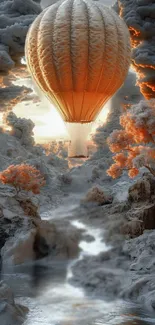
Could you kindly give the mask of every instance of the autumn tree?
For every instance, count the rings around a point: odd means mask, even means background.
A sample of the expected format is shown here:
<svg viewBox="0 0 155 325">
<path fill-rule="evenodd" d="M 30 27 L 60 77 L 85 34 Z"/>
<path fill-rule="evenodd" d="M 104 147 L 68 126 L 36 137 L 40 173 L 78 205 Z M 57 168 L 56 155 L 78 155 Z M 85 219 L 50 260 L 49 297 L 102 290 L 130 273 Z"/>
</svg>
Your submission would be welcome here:
<svg viewBox="0 0 155 325">
<path fill-rule="evenodd" d="M 138 104 L 134 105 L 123 114 L 120 118 L 120 124 L 123 129 L 121 130 L 114 130 L 107 140 L 111 152 L 115 154 L 113 157 L 114 162 L 111 166 L 107 171 L 108 175 L 114 178 L 121 176 L 122 172 L 127 169 L 129 177 L 133 178 L 138 175 L 140 167 L 146 167 L 155 177 L 155 100 L 153 99 L 149 101 L 141 101 Z"/>
<path fill-rule="evenodd" d="M 44 178 L 38 170 L 34 167 L 27 164 L 20 164 L 18 165 L 12 165 L 10 166 L 5 170 L 0 173 L 0 180 L 3 184 L 7 184 L 14 187 L 15 188 L 17 193 L 18 193 L 22 190 L 29 192 L 30 191 L 35 194 L 39 194 L 40 192 L 41 187 L 45 185 L 45 181 Z"/>
</svg>

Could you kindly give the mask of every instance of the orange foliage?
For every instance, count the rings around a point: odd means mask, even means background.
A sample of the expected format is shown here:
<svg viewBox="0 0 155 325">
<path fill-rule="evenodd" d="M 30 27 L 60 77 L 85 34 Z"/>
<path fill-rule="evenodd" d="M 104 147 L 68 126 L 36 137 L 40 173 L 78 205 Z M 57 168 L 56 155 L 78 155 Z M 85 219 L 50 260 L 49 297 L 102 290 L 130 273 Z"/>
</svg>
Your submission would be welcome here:
<svg viewBox="0 0 155 325">
<path fill-rule="evenodd" d="M 136 143 L 144 142 L 142 143 L 147 143 L 151 141 L 152 140 L 152 136 L 149 131 L 145 127 L 141 126 L 137 126 L 136 122 L 137 122 L 136 120 L 131 118 L 130 113 L 130 111 L 120 117 L 120 122 L 121 126 L 125 129 L 125 131 L 123 131 L 124 134 L 126 130 L 126 133 L 126 137 L 130 137 L 132 140 L 133 138 Z"/>
<path fill-rule="evenodd" d="M 122 153 L 118 153 L 120 154 L 115 155 L 114 160 L 118 166 L 122 167 L 125 166 L 125 165 L 127 161 L 127 157 Z"/>
<path fill-rule="evenodd" d="M 139 170 L 136 168 L 131 168 L 128 173 L 129 177 L 132 178 L 136 177 L 139 173 Z"/>
<path fill-rule="evenodd" d="M 18 165 L 12 165 L 10 166 L 5 170 L 0 173 L 0 180 L 3 184 L 7 184 L 13 186 L 17 191 L 18 192 L 22 190 L 29 191 L 33 192 L 35 194 L 39 194 L 40 192 L 40 188 L 45 185 L 45 181 L 43 177 L 40 172 L 34 167 L 27 164 L 22 164 Z"/>
<path fill-rule="evenodd" d="M 113 138 L 111 142 L 111 138 L 107 138 L 109 139 L 107 141 L 111 151 L 114 153 L 120 152 L 123 148 L 125 149 L 127 147 L 132 143 L 133 138 L 132 134 L 129 134 L 127 133 L 123 130 L 118 130 L 120 131 L 115 131 L 113 132 L 114 136 L 114 140 Z"/>
<path fill-rule="evenodd" d="M 121 176 L 122 172 L 122 171 L 119 165 L 118 166 L 116 162 L 115 164 L 112 164 L 109 169 L 108 168 L 107 174 L 113 178 L 117 178 Z"/>
<path fill-rule="evenodd" d="M 124 114 L 120 118 L 120 124 L 125 129 L 119 130 L 114 130 L 110 136 L 107 141 L 110 149 L 115 155 L 113 159 L 115 163 L 107 170 L 108 175 L 112 177 L 112 178 L 116 178 L 120 176 L 124 170 L 127 170 L 129 177 L 133 178 L 138 175 L 140 167 L 146 167 L 155 177 L 155 148 L 152 148 L 152 144 L 155 145 L 155 104 L 154 100 L 149 102 L 141 102 L 137 105 L 130 109 Z M 151 146 L 146 146 L 146 144 L 151 144 Z M 141 145 L 143 142 L 144 146 Z"/>
</svg>

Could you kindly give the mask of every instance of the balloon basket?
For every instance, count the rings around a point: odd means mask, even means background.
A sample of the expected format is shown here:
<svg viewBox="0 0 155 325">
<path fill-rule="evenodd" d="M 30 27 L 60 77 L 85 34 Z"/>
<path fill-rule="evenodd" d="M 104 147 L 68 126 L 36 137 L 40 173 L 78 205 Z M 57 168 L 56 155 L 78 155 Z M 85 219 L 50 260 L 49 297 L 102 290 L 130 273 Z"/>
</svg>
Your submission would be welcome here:
<svg viewBox="0 0 155 325">
<path fill-rule="evenodd" d="M 77 156 L 69 156 L 68 154 L 68 158 L 79 159 L 86 159 L 90 156 L 85 156 L 81 155 Z"/>
<path fill-rule="evenodd" d="M 68 158 L 77 158 L 84 159 L 90 157 L 88 156 L 84 156 L 80 155 L 82 156 L 73 156 Z"/>
<path fill-rule="evenodd" d="M 68 158 L 87 158 L 88 156 L 87 144 L 86 142 L 82 143 L 84 142 L 79 142 L 79 139 L 76 140 L 78 141 L 71 141 L 68 147 Z"/>
<path fill-rule="evenodd" d="M 68 157 L 71 158 L 88 158 L 89 154 L 88 155 L 87 142 L 88 136 L 90 132 L 92 125 L 91 123 L 66 123 L 67 129 L 71 140 L 68 147 Z"/>
</svg>

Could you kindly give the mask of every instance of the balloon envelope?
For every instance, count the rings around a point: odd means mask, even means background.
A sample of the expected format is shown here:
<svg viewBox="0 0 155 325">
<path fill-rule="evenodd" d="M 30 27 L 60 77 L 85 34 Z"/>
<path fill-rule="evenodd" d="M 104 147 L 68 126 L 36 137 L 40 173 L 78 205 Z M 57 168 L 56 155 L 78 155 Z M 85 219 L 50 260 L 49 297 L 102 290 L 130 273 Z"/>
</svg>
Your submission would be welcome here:
<svg viewBox="0 0 155 325">
<path fill-rule="evenodd" d="M 58 109 L 63 119 L 68 122 L 77 123 L 88 123 L 94 120 L 104 105 L 121 86 L 126 78 L 130 62 L 130 46 L 129 33 L 127 27 L 123 21 L 113 10 L 106 7 L 99 1 L 83 0 L 67 0 L 60 1 L 44 10 L 36 19 L 31 26 L 28 33 L 26 41 L 26 58 L 29 69 L 33 77 L 39 86 L 50 100 Z"/>
</svg>

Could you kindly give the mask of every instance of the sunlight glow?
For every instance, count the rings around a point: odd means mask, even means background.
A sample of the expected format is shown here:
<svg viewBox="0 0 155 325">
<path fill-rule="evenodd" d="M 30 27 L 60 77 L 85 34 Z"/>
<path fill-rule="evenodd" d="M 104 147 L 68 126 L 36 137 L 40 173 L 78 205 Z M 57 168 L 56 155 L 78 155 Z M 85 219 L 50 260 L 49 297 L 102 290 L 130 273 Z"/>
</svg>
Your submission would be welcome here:
<svg viewBox="0 0 155 325">
<path fill-rule="evenodd" d="M 67 138 L 68 136 L 67 131 L 65 125 L 63 121 L 57 112 L 53 107 L 47 114 L 43 115 L 38 115 L 36 118 L 36 125 L 34 129 L 35 138 L 38 140 L 42 138 L 58 138 L 62 137 L 63 138 Z M 43 125 L 38 125 L 41 124 Z"/>
<path fill-rule="evenodd" d="M 29 96 L 30 100 L 19 103 L 15 106 L 13 110 L 18 117 L 25 118 L 29 118 L 35 123 L 34 132 L 35 141 L 40 143 L 52 141 L 52 139 L 62 140 L 63 139 L 68 141 L 69 137 L 66 126 L 61 117 L 54 107 L 48 100 L 31 78 L 26 79 L 20 79 L 15 81 L 14 84 L 22 86 L 30 87 L 32 89 L 32 93 Z M 110 106 L 108 102 L 97 118 L 95 122 L 93 123 L 91 132 L 88 138 L 90 140 L 91 134 L 95 132 L 96 128 L 106 122 L 106 121 Z M 38 96 L 38 100 L 35 101 L 33 100 L 35 96 Z M 22 62 L 24 64 L 24 58 Z"/>
</svg>

